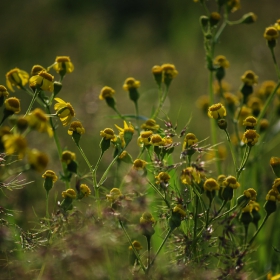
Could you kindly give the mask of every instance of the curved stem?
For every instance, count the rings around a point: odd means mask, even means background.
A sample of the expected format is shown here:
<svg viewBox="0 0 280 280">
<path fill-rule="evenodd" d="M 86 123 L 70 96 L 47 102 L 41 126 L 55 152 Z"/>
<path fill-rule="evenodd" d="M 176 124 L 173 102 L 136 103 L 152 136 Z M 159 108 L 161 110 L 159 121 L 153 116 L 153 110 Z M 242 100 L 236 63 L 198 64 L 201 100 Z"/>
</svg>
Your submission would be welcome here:
<svg viewBox="0 0 280 280">
<path fill-rule="evenodd" d="M 36 89 L 34 94 L 33 95 L 32 99 L 26 112 L 24 116 L 27 116 L 32 109 L 33 105 L 34 105 L 34 103 L 36 100 L 40 92 L 38 89 Z"/>
</svg>

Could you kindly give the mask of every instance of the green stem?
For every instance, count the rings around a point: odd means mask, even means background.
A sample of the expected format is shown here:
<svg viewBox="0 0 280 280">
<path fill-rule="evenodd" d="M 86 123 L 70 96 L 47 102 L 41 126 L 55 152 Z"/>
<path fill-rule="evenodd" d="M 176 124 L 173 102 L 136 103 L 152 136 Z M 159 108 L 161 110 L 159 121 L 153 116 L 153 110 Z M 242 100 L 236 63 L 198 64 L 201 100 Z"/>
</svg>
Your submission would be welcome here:
<svg viewBox="0 0 280 280">
<path fill-rule="evenodd" d="M 113 107 L 114 110 L 121 119 L 125 120 L 125 117 L 118 111 L 116 107 Z"/>
<path fill-rule="evenodd" d="M 148 256 L 147 263 L 147 267 L 151 266 L 150 265 L 151 259 L 151 236 L 146 236 L 147 244 Z"/>
<path fill-rule="evenodd" d="M 158 194 L 164 201 L 169 209 L 171 208 L 170 204 L 166 198 L 164 196 L 158 189 L 154 184 L 147 179 L 147 180 L 150 185 Z"/>
<path fill-rule="evenodd" d="M 38 89 L 36 89 L 34 94 L 33 95 L 32 99 L 26 112 L 24 116 L 27 116 L 32 109 L 33 105 L 34 105 L 34 103 L 36 100 L 40 92 Z"/>
<path fill-rule="evenodd" d="M 146 269 L 142 262 L 142 261 L 137 251 L 133 245 L 131 239 L 124 226 L 121 220 L 119 220 L 119 223 L 127 238 L 131 247 L 132 247 L 132 249 L 141 267 L 144 273 L 146 273 Z"/>
<path fill-rule="evenodd" d="M 48 225 L 50 225 L 49 216 L 49 206 L 48 208 L 49 204 L 48 206 L 49 202 L 49 193 L 47 190 L 46 195 L 46 217 Z"/>
<path fill-rule="evenodd" d="M 248 160 L 252 147 L 247 145 L 246 150 L 245 150 L 243 159 L 239 169 L 237 171 L 237 175 L 236 177 L 237 181 L 238 181 L 241 174 Z"/>
<path fill-rule="evenodd" d="M 273 60 L 274 65 L 278 78 L 279 80 L 280 78 L 280 71 L 278 67 L 276 58 L 274 52 L 274 48 L 270 48 Z"/>
<path fill-rule="evenodd" d="M 152 116 L 151 118 L 154 119 L 156 119 L 158 115 L 161 110 L 167 96 L 167 95 L 169 88 L 170 87 L 166 86 L 164 91 L 160 98 L 159 103 L 159 104 L 156 110 Z"/>
<path fill-rule="evenodd" d="M 228 133 L 227 129 L 223 130 L 225 131 L 227 139 L 231 153 L 233 162 L 234 164 L 234 168 L 236 174 L 237 171 L 236 159 L 235 155 L 232 145 L 229 133 Z"/>
</svg>

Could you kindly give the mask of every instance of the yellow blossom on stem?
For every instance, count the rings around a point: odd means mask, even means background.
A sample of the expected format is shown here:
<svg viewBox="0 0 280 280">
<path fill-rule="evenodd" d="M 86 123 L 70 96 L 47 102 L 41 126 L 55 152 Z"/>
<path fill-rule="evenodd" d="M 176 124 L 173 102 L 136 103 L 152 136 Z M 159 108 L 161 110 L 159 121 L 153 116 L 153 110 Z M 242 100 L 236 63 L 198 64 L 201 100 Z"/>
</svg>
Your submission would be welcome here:
<svg viewBox="0 0 280 280">
<path fill-rule="evenodd" d="M 9 96 L 9 92 L 7 90 L 5 86 L 1 85 L 0 86 L 0 98 L 3 98 L 4 100 L 4 97 L 8 97 Z M 2 103 L 3 105 L 3 102 Z"/>
<path fill-rule="evenodd" d="M 85 131 L 84 127 L 83 127 L 81 122 L 77 121 L 75 121 L 71 123 L 68 129 L 68 133 L 69 135 L 73 135 L 73 133 L 76 133 L 81 135 L 85 133 Z"/>
<path fill-rule="evenodd" d="M 5 110 L 11 113 L 11 114 L 18 113 L 21 111 L 20 102 L 20 100 L 19 99 L 15 97 L 11 97 L 11 98 L 6 99 L 4 103 L 5 105 Z"/>
<path fill-rule="evenodd" d="M 224 106 L 220 103 L 216 103 L 218 104 L 215 104 L 209 107 L 208 111 L 208 115 L 210 118 L 219 119 L 224 117 L 225 115 L 226 117 L 226 110 Z"/>
<path fill-rule="evenodd" d="M 163 183 L 167 184 L 170 179 L 171 179 L 170 175 L 166 172 L 161 172 L 156 176 L 154 177 L 158 180 L 157 181 L 156 183 L 158 184 Z"/>
<path fill-rule="evenodd" d="M 46 153 L 41 152 L 35 149 L 33 149 L 28 152 L 28 162 L 31 168 L 39 172 L 42 172 L 45 168 L 46 170 L 47 164 L 48 166 L 49 159 Z"/>
<path fill-rule="evenodd" d="M 256 130 L 250 129 L 248 129 L 248 130 L 244 132 L 242 139 L 243 142 L 249 146 L 253 146 L 257 143 L 259 138 L 259 134 L 256 133 Z"/>
<path fill-rule="evenodd" d="M 276 40 L 279 36 L 279 33 L 276 27 L 271 27 L 273 26 L 266 28 L 264 34 L 264 38 L 268 41 Z"/>
<path fill-rule="evenodd" d="M 157 123 L 156 125 L 156 121 L 152 119 L 148 119 L 145 123 L 141 125 L 141 128 L 145 130 L 147 130 L 158 131 L 160 127 Z"/>
<path fill-rule="evenodd" d="M 280 203 L 280 193 L 277 191 L 273 189 L 269 190 L 269 191 L 266 196 L 266 200 L 269 201 L 279 201 Z"/>
<path fill-rule="evenodd" d="M 278 178 L 274 180 L 273 184 L 272 189 L 279 192 L 280 194 L 280 178 Z"/>
<path fill-rule="evenodd" d="M 89 187 L 85 184 L 81 184 L 79 187 L 80 192 L 84 195 L 82 196 L 88 197 L 91 193 L 91 191 Z"/>
<path fill-rule="evenodd" d="M 180 217 L 185 217 L 186 215 L 186 213 L 182 205 L 181 204 L 177 204 L 173 209 L 174 214 L 175 213 L 178 213 L 182 216 Z"/>
<path fill-rule="evenodd" d="M 15 134 L 16 135 L 9 134 L 5 134 L 2 138 L 2 142 L 3 142 L 6 154 L 10 155 L 14 153 L 16 153 L 18 154 L 18 158 L 21 159 L 23 158 L 27 150 L 27 142 L 25 138 L 23 136 Z"/>
<path fill-rule="evenodd" d="M 151 144 L 155 146 L 163 146 L 164 144 L 163 138 L 158 134 L 155 134 L 151 136 Z"/>
<path fill-rule="evenodd" d="M 34 65 L 31 70 L 31 76 L 33 76 L 37 75 L 42 71 L 46 71 L 46 70 L 43 66 L 39 65 Z"/>
<path fill-rule="evenodd" d="M 141 244 L 139 244 L 141 243 L 137 241 L 133 241 L 132 244 L 134 248 L 138 251 L 139 251 L 143 248 Z M 130 247 L 129 245 L 129 250 L 133 250 L 131 245 Z"/>
<path fill-rule="evenodd" d="M 205 181 L 203 186 L 204 190 L 211 192 L 217 190 L 221 189 L 220 188 L 219 184 L 218 183 L 215 179 L 211 178 L 210 178 Z"/>
<path fill-rule="evenodd" d="M 29 127 L 40 132 L 47 132 L 50 137 L 53 136 L 53 131 L 51 126 L 49 122 L 49 118 L 44 112 L 44 111 L 39 108 L 37 108 L 30 112 L 30 114 L 25 117 L 28 122 Z"/>
<path fill-rule="evenodd" d="M 255 127 L 257 123 L 257 119 L 255 117 L 251 116 L 247 117 L 243 122 L 243 126 L 244 126 L 248 127 L 253 128 Z"/>
<path fill-rule="evenodd" d="M 53 69 L 62 76 L 63 76 L 67 73 L 72 73 L 74 70 L 74 66 L 72 62 L 71 61 L 69 56 L 57 56 L 53 65 Z"/>
<path fill-rule="evenodd" d="M 133 136 L 134 132 L 134 128 L 132 124 L 131 123 L 127 124 L 125 120 L 124 123 L 124 128 L 118 127 L 120 126 L 115 125 L 116 127 L 120 132 L 120 137 L 123 137 L 126 144 L 127 146 L 128 144 L 131 140 Z"/>
<path fill-rule="evenodd" d="M 198 140 L 195 135 L 196 134 L 191 133 L 189 133 L 185 136 L 183 144 L 183 150 L 197 143 L 198 141 Z"/>
<path fill-rule="evenodd" d="M 240 1 L 241 0 L 228 0 L 226 6 L 227 4 L 227 10 L 230 12 L 234 12 L 241 8 Z"/>
<path fill-rule="evenodd" d="M 173 64 L 164 64 L 161 66 L 162 70 L 163 78 L 163 82 L 168 86 L 169 86 L 171 82 L 178 74 L 178 72 Z"/>
<path fill-rule="evenodd" d="M 114 139 L 116 137 L 114 132 L 113 129 L 109 128 L 105 128 L 104 130 L 100 131 L 100 136 L 101 136 L 107 140 Z"/>
<path fill-rule="evenodd" d="M 112 189 L 111 189 L 109 194 L 106 195 L 107 200 L 112 202 L 113 203 L 118 200 L 123 196 L 121 192 L 118 188 L 114 188 Z"/>
<path fill-rule="evenodd" d="M 13 86 L 16 86 L 17 88 L 21 88 L 27 84 L 28 83 L 29 75 L 28 73 L 18 68 L 15 68 L 11 70 L 6 74 L 6 84 L 9 89 L 14 92 Z"/>
<path fill-rule="evenodd" d="M 100 93 L 99 98 L 101 100 L 105 100 L 107 98 L 113 98 L 113 96 L 115 93 L 115 91 L 110 87 L 107 86 L 103 87 Z"/>
<path fill-rule="evenodd" d="M 153 131 L 149 130 L 145 131 L 142 131 L 139 136 L 137 141 L 138 145 L 142 147 L 144 144 L 144 146 L 151 145 L 151 136 L 153 135 Z"/>
<path fill-rule="evenodd" d="M 250 188 L 246 190 L 243 192 L 243 195 L 247 197 L 249 199 L 253 201 L 255 201 L 257 197 L 257 192 L 252 188 Z"/>
<path fill-rule="evenodd" d="M 69 151 L 64 151 L 62 152 L 61 161 L 66 163 L 67 165 L 71 163 L 73 161 L 75 161 L 76 157 L 75 153 L 73 153 Z"/>
<path fill-rule="evenodd" d="M 162 81 L 162 74 L 163 70 L 161 66 L 155 65 L 154 67 L 153 65 L 152 72 L 153 74 L 156 82 L 158 85 L 159 86 L 161 85 Z"/>
<path fill-rule="evenodd" d="M 201 175 L 195 168 L 191 167 L 188 167 L 182 170 L 180 178 L 182 183 L 184 184 L 191 185 L 193 179 L 198 185 L 201 181 Z"/>
<path fill-rule="evenodd" d="M 279 31 L 280 31 L 280 19 L 278 19 L 274 25 L 275 28 Z"/>
<path fill-rule="evenodd" d="M 71 104 L 66 102 L 59 98 L 54 98 L 58 103 L 57 102 L 54 106 L 54 108 L 56 111 L 57 116 L 59 117 L 63 125 L 64 126 L 68 125 L 71 121 L 72 117 L 76 116 L 75 115 L 75 112 Z"/>
<path fill-rule="evenodd" d="M 135 80 L 135 78 L 129 77 L 131 78 L 127 78 L 124 83 L 123 88 L 124 90 L 129 91 L 131 89 L 135 89 L 139 87 L 140 87 L 140 81 Z"/>
<path fill-rule="evenodd" d="M 219 67 L 228 68 L 229 68 L 230 65 L 228 60 L 227 60 L 225 56 L 221 55 L 220 55 L 216 57 L 215 58 L 213 62 L 214 65 Z"/>
<path fill-rule="evenodd" d="M 147 164 L 147 162 L 143 160 L 139 159 L 135 159 L 137 160 L 134 160 L 133 164 L 133 168 L 137 170 L 141 170 L 144 169 Z"/>
<path fill-rule="evenodd" d="M 145 224 L 149 223 L 150 224 L 154 224 L 155 222 L 155 220 L 151 213 L 147 212 L 144 212 L 140 218 L 140 224 Z"/>
<path fill-rule="evenodd" d="M 55 172 L 51 170 L 47 170 L 42 176 L 42 178 L 46 179 L 47 178 L 51 178 L 51 179 L 53 183 L 57 181 L 58 178 Z"/>
<path fill-rule="evenodd" d="M 38 88 L 45 91 L 53 92 L 54 90 L 54 76 L 53 76 L 45 71 L 41 71 L 36 75 L 32 76 L 29 81 L 29 86 L 32 88 Z"/>
<path fill-rule="evenodd" d="M 245 72 L 241 77 L 242 82 L 246 85 L 249 86 L 253 86 L 253 85 L 258 83 L 258 77 L 253 71 L 249 70 Z"/>
<path fill-rule="evenodd" d="M 270 162 L 270 166 L 271 166 L 274 173 L 277 177 L 280 177 L 280 158 L 278 157 L 271 157 Z"/>
<path fill-rule="evenodd" d="M 235 177 L 233 176 L 228 176 L 223 183 L 223 184 L 225 187 L 229 187 L 233 189 L 236 189 L 240 187 L 240 183 L 238 182 L 237 181 Z"/>
<path fill-rule="evenodd" d="M 76 191 L 74 189 L 70 188 L 71 189 L 67 189 L 67 190 L 62 192 L 62 197 L 64 198 L 68 198 L 75 199 L 77 195 L 76 196 Z"/>
</svg>

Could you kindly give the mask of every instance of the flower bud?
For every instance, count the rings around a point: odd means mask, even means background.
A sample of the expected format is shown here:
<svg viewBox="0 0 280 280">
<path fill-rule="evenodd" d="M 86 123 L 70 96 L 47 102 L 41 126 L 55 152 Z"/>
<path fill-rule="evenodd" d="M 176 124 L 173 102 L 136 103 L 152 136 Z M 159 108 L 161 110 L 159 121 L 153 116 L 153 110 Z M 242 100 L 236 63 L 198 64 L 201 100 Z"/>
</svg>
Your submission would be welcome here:
<svg viewBox="0 0 280 280">
<path fill-rule="evenodd" d="M 271 157 L 270 161 L 270 165 L 276 177 L 280 178 L 280 158 L 276 157 Z"/>
<path fill-rule="evenodd" d="M 248 24 L 250 24 L 256 22 L 257 18 L 257 17 L 253 12 L 249 12 L 251 13 L 244 14 L 241 20 L 241 23 Z"/>
</svg>

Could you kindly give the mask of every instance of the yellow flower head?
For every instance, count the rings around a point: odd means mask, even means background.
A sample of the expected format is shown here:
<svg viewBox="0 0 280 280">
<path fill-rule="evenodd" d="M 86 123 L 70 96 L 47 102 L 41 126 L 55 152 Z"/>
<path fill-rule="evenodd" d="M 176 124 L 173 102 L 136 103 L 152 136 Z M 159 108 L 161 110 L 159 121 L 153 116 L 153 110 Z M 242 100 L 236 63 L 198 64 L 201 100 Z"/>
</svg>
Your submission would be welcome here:
<svg viewBox="0 0 280 280">
<path fill-rule="evenodd" d="M 107 86 L 103 87 L 100 93 L 99 98 L 101 100 L 105 100 L 107 98 L 113 98 L 113 96 L 115 93 L 115 91 L 110 87 Z"/>
<path fill-rule="evenodd" d="M 104 130 L 100 131 L 100 136 L 101 136 L 107 140 L 111 139 L 115 139 L 115 137 L 116 137 L 114 132 L 113 129 L 109 128 L 105 128 Z"/>
<path fill-rule="evenodd" d="M 182 216 L 180 217 L 185 217 L 186 215 L 186 213 L 182 205 L 181 204 L 177 204 L 173 209 L 173 212 L 177 213 L 176 212 L 180 214 Z"/>
<path fill-rule="evenodd" d="M 73 135 L 74 131 L 75 132 L 81 135 L 85 133 L 85 131 L 84 127 L 83 127 L 81 122 L 77 121 L 73 121 L 70 125 L 68 129 L 68 133 L 69 135 Z"/>
<path fill-rule="evenodd" d="M 66 163 L 67 165 L 76 159 L 76 157 L 75 153 L 73 153 L 69 151 L 64 151 L 62 152 L 61 161 Z"/>
<path fill-rule="evenodd" d="M 257 123 L 257 119 L 255 117 L 251 116 L 247 117 L 243 122 L 243 124 L 244 126 L 253 128 L 255 127 Z"/>
<path fill-rule="evenodd" d="M 28 152 L 28 162 L 32 169 L 37 170 L 35 171 L 42 172 L 47 167 L 49 160 L 48 155 L 35 149 L 32 149 L 32 150 Z"/>
<path fill-rule="evenodd" d="M 70 57 L 66 56 L 57 56 L 55 60 L 55 64 L 53 66 L 54 70 L 58 73 L 72 73 L 74 70 L 74 66 L 70 59 Z"/>
<path fill-rule="evenodd" d="M 51 170 L 47 170 L 42 176 L 42 178 L 46 179 L 47 178 L 51 178 L 53 183 L 57 181 L 58 178 L 55 172 Z"/>
<path fill-rule="evenodd" d="M 256 133 L 256 130 L 250 129 L 248 129 L 248 130 L 244 132 L 243 136 L 242 141 L 249 146 L 253 146 L 258 142 L 259 134 Z"/>
<path fill-rule="evenodd" d="M 271 27 L 273 26 L 266 28 L 264 34 L 264 38 L 268 41 L 276 40 L 279 36 L 279 33 L 276 27 Z"/>
<path fill-rule="evenodd" d="M 5 105 L 5 110 L 6 110 L 12 113 L 19 113 L 21 110 L 20 104 L 20 100 L 19 99 L 15 97 L 11 97 L 11 98 L 6 99 L 4 103 Z"/>
<path fill-rule="evenodd" d="M 154 67 L 153 65 L 152 72 L 154 74 L 162 74 L 163 69 L 162 68 L 161 66 L 155 65 Z"/>
<path fill-rule="evenodd" d="M 212 192 L 212 191 L 219 190 L 220 188 L 219 184 L 218 183 L 215 179 L 211 178 L 210 178 L 205 181 L 203 186 L 204 190 Z"/>
<path fill-rule="evenodd" d="M 4 145 L 6 154 L 10 155 L 11 154 L 16 153 L 18 154 L 18 158 L 21 159 L 23 158 L 26 152 L 27 148 L 27 142 L 25 138 L 23 136 L 19 135 L 6 134 L 2 137 L 2 141 Z"/>
<path fill-rule="evenodd" d="M 226 104 L 228 104 L 230 106 L 234 106 L 239 104 L 239 101 L 237 96 L 229 92 L 225 92 L 224 95 L 225 100 Z"/>
<path fill-rule="evenodd" d="M 248 117 L 252 115 L 252 109 L 246 106 L 243 106 L 240 111 L 239 116 L 239 124 L 242 125 L 243 125 L 243 121 Z"/>
<path fill-rule="evenodd" d="M 7 90 L 5 86 L 1 85 L 0 86 L 0 97 L 8 97 L 9 96 L 9 92 Z"/>
<path fill-rule="evenodd" d="M 147 146 L 145 145 L 151 145 L 150 140 L 151 136 L 153 135 L 153 131 L 149 130 L 147 131 L 143 131 L 141 132 L 139 137 L 138 138 L 138 145 L 142 147 L 143 145 Z"/>
<path fill-rule="evenodd" d="M 251 213 L 253 209 L 253 201 L 251 202 L 250 200 L 249 202 L 246 206 L 242 208 L 242 213 L 248 212 Z"/>
<path fill-rule="evenodd" d="M 158 181 L 155 183 L 160 184 L 162 182 L 166 184 L 167 184 L 170 179 L 171 179 L 170 175 L 166 172 L 161 172 L 156 176 L 155 177 Z"/>
<path fill-rule="evenodd" d="M 280 19 L 278 19 L 274 25 L 275 28 L 279 31 L 280 31 Z"/>
<path fill-rule="evenodd" d="M 32 88 L 39 88 L 42 90 L 52 92 L 54 91 L 54 76 L 53 76 L 45 71 L 41 71 L 36 75 L 32 76 L 29 81 L 29 86 Z"/>
<path fill-rule="evenodd" d="M 163 78 L 163 82 L 168 85 L 169 85 L 172 80 L 178 75 L 178 72 L 173 64 L 164 64 L 161 66 L 162 70 Z"/>
<path fill-rule="evenodd" d="M 226 110 L 224 106 L 220 103 L 216 103 L 218 104 L 215 104 L 209 107 L 208 111 L 208 115 L 210 118 L 219 119 L 224 117 L 225 115 L 226 117 Z"/>
<path fill-rule="evenodd" d="M 53 137 L 53 131 L 51 126 L 49 122 L 49 118 L 44 112 L 44 111 L 38 108 L 37 108 L 32 111 L 31 111 L 29 115 L 26 116 L 28 123 L 31 128 L 40 132 L 47 132 L 51 138 L 52 135 Z"/>
<path fill-rule="evenodd" d="M 140 87 L 140 81 L 135 80 L 134 78 L 130 77 L 131 78 L 127 78 L 124 83 L 123 88 L 124 90 L 129 91 L 131 89 L 135 89 L 139 87 Z"/>
<path fill-rule="evenodd" d="M 46 71 L 46 70 L 43 66 L 39 65 L 34 65 L 31 70 L 31 76 L 33 76 L 37 75 L 42 71 Z"/>
<path fill-rule="evenodd" d="M 71 104 L 66 102 L 59 98 L 54 98 L 58 103 L 57 102 L 54 106 L 54 108 L 56 111 L 57 116 L 59 117 L 63 125 L 64 126 L 68 125 L 71 121 L 72 117 L 76 116 L 75 115 L 75 112 Z"/>
<path fill-rule="evenodd" d="M 229 187 L 233 189 L 236 189 L 240 187 L 240 182 L 239 184 L 234 176 L 228 176 L 223 183 L 223 184 L 225 187 Z"/>
<path fill-rule="evenodd" d="M 134 128 L 132 124 L 130 122 L 129 125 L 125 122 L 127 121 L 124 121 L 124 128 L 118 127 L 120 126 L 115 125 L 116 127 L 120 132 L 120 133 L 125 134 L 127 132 L 132 133 L 130 134 L 134 134 Z"/>
<path fill-rule="evenodd" d="M 275 88 L 276 84 L 276 82 L 272 80 L 266 80 L 268 81 L 264 81 L 261 85 L 258 91 L 258 95 L 261 97 L 266 98 L 272 93 L 274 88 Z"/>
<path fill-rule="evenodd" d="M 67 189 L 68 190 L 62 192 L 62 197 L 64 198 L 68 198 L 75 199 L 76 197 L 76 193 L 74 189 L 71 188 Z"/>
<path fill-rule="evenodd" d="M 253 71 L 249 70 L 247 71 L 242 75 L 241 79 L 244 84 L 248 86 L 253 86 L 253 85 L 258 83 L 258 77 Z"/>
<path fill-rule="evenodd" d="M 218 56 L 214 59 L 213 64 L 216 66 L 225 68 L 229 68 L 230 65 L 228 60 L 227 60 L 225 56 L 221 55 Z"/>
<path fill-rule="evenodd" d="M 241 0 L 228 0 L 227 3 L 227 8 L 230 12 L 234 12 L 241 8 L 240 1 Z"/>
<path fill-rule="evenodd" d="M 280 193 L 277 191 L 273 189 L 269 190 L 269 191 L 266 196 L 266 201 L 280 201 Z"/>
<path fill-rule="evenodd" d="M 155 222 L 154 218 L 151 213 L 147 212 L 144 212 L 141 217 L 140 220 L 140 224 L 154 224 Z"/>
<path fill-rule="evenodd" d="M 118 200 L 123 196 L 121 192 L 118 188 L 114 188 L 112 189 L 111 189 L 109 194 L 107 196 L 106 194 L 107 200 L 108 200 L 112 202 L 113 203 Z"/>
<path fill-rule="evenodd" d="M 212 12 L 209 17 L 209 21 L 211 26 L 213 26 L 217 25 L 221 18 L 221 15 L 217 12 Z"/>
<path fill-rule="evenodd" d="M 137 170 L 141 170 L 144 169 L 147 163 L 146 161 L 139 159 L 135 159 L 137 160 L 134 160 L 133 164 L 133 168 Z"/>
<path fill-rule="evenodd" d="M 132 244 L 134 248 L 138 251 L 139 251 L 143 248 L 141 244 L 139 244 L 141 243 L 137 241 L 133 241 Z M 130 247 L 129 245 L 129 250 L 133 250 L 131 245 Z"/>
<path fill-rule="evenodd" d="M 250 188 L 246 190 L 243 192 L 243 195 L 250 199 L 250 200 L 255 201 L 257 197 L 257 192 L 252 188 Z"/>
<path fill-rule="evenodd" d="M 163 138 L 158 134 L 155 134 L 151 136 L 151 144 L 155 146 L 163 146 L 164 144 Z"/>
<path fill-rule="evenodd" d="M 260 98 L 253 96 L 251 97 L 250 97 L 247 104 L 249 109 L 251 109 L 252 114 L 256 115 L 257 116 L 260 112 L 262 110 L 263 104 L 262 100 Z M 244 107 L 241 109 L 245 108 L 247 107 Z"/>
<path fill-rule="evenodd" d="M 189 133 L 185 136 L 183 144 L 183 150 L 197 143 L 198 141 L 198 140 L 195 135 L 196 134 L 191 133 Z"/>
<path fill-rule="evenodd" d="M 148 119 L 145 123 L 141 125 L 141 127 L 143 130 L 147 130 L 158 131 L 160 127 L 157 123 L 156 125 L 156 121 L 152 119 Z"/>
<path fill-rule="evenodd" d="M 91 191 L 89 187 L 85 184 L 81 184 L 80 187 L 80 192 L 86 197 L 88 197 L 91 193 Z"/>
<path fill-rule="evenodd" d="M 182 183 L 187 185 L 191 185 L 193 179 L 196 183 L 200 183 L 201 181 L 201 175 L 195 168 L 191 167 L 188 167 L 182 170 L 180 178 Z"/>
<path fill-rule="evenodd" d="M 273 189 L 279 192 L 280 190 L 280 178 L 278 178 L 274 180 L 272 188 Z"/>
<path fill-rule="evenodd" d="M 15 68 L 11 70 L 6 74 L 6 84 L 9 89 L 14 92 L 13 86 L 15 86 L 18 88 L 20 88 L 24 86 L 28 83 L 29 75 L 28 73 L 24 71 L 17 68 Z"/>
</svg>

